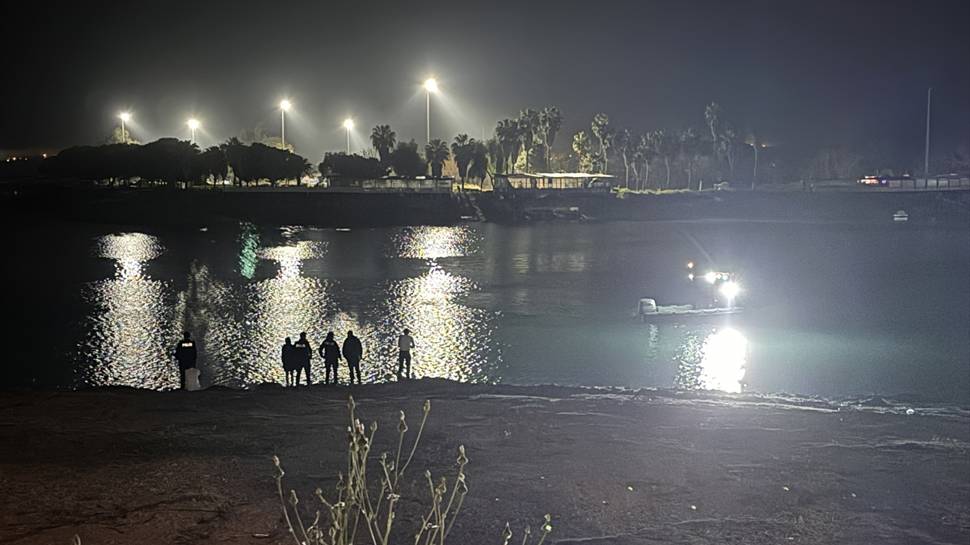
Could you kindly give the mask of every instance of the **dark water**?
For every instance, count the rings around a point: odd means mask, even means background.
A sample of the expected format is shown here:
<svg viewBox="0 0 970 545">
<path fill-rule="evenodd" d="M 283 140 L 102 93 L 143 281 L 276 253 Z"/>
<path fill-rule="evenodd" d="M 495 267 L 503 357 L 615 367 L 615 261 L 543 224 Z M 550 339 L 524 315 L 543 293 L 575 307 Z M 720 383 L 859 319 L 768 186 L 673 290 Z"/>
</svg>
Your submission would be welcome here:
<svg viewBox="0 0 970 545">
<path fill-rule="evenodd" d="M 420 376 L 447 377 L 463 381 L 676 387 L 824 395 L 915 395 L 928 400 L 970 402 L 970 232 L 957 229 L 930 229 L 901 225 L 869 226 L 762 223 L 613 223 L 506 227 L 486 224 L 344 231 L 243 225 L 209 230 L 158 231 L 73 224 L 19 225 L 5 234 L 5 285 L 9 295 L 5 384 L 68 388 L 110 384 L 162 389 L 178 385 L 169 352 L 184 327 L 200 339 L 203 382 L 237 386 L 283 379 L 277 355 L 283 338 L 306 330 L 315 344 L 329 331 L 354 330 L 365 344 L 364 381 L 386 381 L 396 368 L 394 340 L 404 326 L 416 332 L 415 372 Z M 637 299 L 648 295 L 663 303 L 683 303 L 692 295 L 683 265 L 689 260 L 740 274 L 747 312 L 730 320 L 643 325 L 633 318 Z"/>
</svg>

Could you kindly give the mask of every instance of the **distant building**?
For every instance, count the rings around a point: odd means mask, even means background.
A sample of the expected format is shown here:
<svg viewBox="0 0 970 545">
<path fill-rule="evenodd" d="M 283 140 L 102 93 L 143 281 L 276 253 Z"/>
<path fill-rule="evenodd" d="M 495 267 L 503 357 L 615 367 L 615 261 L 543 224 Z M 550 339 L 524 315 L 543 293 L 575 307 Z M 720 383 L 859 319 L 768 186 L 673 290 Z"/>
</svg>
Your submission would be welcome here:
<svg viewBox="0 0 970 545">
<path fill-rule="evenodd" d="M 598 191 L 608 192 L 613 188 L 615 181 L 615 176 L 605 174 L 557 172 L 559 173 L 527 173 L 495 174 L 495 191 L 585 191 L 589 192 Z"/>
<path fill-rule="evenodd" d="M 450 177 L 433 178 L 429 177 L 406 178 L 393 176 L 386 176 L 381 178 L 369 179 L 350 179 L 335 177 L 328 180 L 329 191 L 336 192 L 409 192 L 432 193 L 451 193 L 454 179 Z"/>
</svg>

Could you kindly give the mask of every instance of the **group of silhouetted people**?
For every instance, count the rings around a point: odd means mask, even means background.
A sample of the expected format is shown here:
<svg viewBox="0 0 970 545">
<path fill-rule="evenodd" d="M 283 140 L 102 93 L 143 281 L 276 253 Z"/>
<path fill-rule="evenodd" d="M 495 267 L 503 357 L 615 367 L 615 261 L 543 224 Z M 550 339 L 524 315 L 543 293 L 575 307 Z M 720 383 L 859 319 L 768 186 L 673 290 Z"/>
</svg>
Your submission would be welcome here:
<svg viewBox="0 0 970 545">
<path fill-rule="evenodd" d="M 363 347 L 359 338 L 354 335 L 352 331 L 348 331 L 342 346 L 335 340 L 332 330 L 316 350 L 325 365 L 325 384 L 339 384 L 339 363 L 343 358 L 347 362 L 350 384 L 361 383 L 360 361 L 363 355 Z M 294 344 L 287 336 L 281 350 L 281 359 L 286 378 L 286 386 L 297 386 L 300 382 L 300 375 L 302 370 L 308 385 L 312 384 L 311 373 L 312 346 L 304 331 Z"/>
<path fill-rule="evenodd" d="M 339 362 L 344 359 L 347 364 L 350 384 L 362 384 L 360 364 L 363 357 L 363 346 L 359 338 L 349 330 L 341 346 L 330 331 L 317 349 L 317 353 L 324 363 L 325 369 L 325 384 L 339 384 Z M 312 384 L 311 371 L 311 361 L 313 357 L 313 345 L 303 331 L 295 343 L 288 336 L 281 348 L 281 361 L 285 376 L 285 386 L 296 386 L 300 384 L 302 373 L 307 385 Z M 197 350 L 196 345 L 189 332 L 185 332 L 183 338 L 173 352 L 178 363 L 180 374 L 180 388 L 185 389 L 198 389 Z M 411 378 L 411 353 L 415 346 L 415 342 L 408 329 L 404 329 L 397 342 L 398 350 L 398 379 Z"/>
</svg>

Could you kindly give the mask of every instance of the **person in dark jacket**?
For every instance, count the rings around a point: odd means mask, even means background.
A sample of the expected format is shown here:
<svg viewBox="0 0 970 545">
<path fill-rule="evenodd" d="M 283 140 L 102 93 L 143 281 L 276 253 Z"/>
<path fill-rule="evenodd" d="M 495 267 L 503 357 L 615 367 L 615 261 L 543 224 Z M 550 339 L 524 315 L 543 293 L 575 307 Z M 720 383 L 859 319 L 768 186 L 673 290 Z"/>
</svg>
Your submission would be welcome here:
<svg viewBox="0 0 970 545">
<path fill-rule="evenodd" d="M 174 351 L 174 355 L 179 365 L 180 379 L 180 388 L 185 390 L 186 382 L 186 371 L 196 367 L 197 355 L 197 350 L 195 342 L 191 338 L 190 332 L 186 331 L 183 336 L 183 340 L 177 345 Z"/>
<path fill-rule="evenodd" d="M 301 369 L 305 372 L 307 385 L 311 385 L 311 367 L 312 349 L 310 341 L 308 340 L 305 332 L 301 332 L 299 338 L 294 344 L 294 350 L 296 355 L 294 359 L 296 378 L 295 385 L 299 385 L 300 375 Z"/>
<path fill-rule="evenodd" d="M 295 353 L 295 348 L 291 341 L 290 337 L 286 337 L 281 352 L 281 359 L 283 368 L 285 375 L 285 380 L 286 386 L 296 386 L 296 374 L 297 366 L 294 360 L 299 355 Z"/>
<path fill-rule="evenodd" d="M 334 334 L 332 331 L 327 333 L 325 340 L 320 346 L 318 350 L 321 357 L 324 361 L 326 372 L 325 384 L 330 384 L 331 369 L 333 372 L 333 384 L 339 384 L 338 363 L 341 358 L 340 348 L 338 343 L 334 340 Z"/>
<path fill-rule="evenodd" d="M 350 378 L 350 384 L 354 384 L 355 372 L 358 385 L 361 384 L 360 368 L 359 364 L 362 357 L 362 344 L 359 338 L 355 336 L 352 331 L 348 331 L 347 336 L 343 344 L 342 350 L 343 356 L 346 360 L 348 365 Z"/>
</svg>

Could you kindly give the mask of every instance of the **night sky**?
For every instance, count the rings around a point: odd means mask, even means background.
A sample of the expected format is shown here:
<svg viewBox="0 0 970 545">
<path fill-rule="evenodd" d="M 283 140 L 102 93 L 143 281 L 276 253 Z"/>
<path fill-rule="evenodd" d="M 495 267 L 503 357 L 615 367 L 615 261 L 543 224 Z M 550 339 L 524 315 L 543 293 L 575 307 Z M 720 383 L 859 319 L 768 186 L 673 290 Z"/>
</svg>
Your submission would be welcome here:
<svg viewBox="0 0 970 545">
<path fill-rule="evenodd" d="M 364 147 L 371 126 L 389 122 L 402 139 L 424 139 L 424 96 L 418 85 L 428 75 L 436 76 L 444 94 L 432 103 L 433 135 L 450 139 L 459 130 L 477 138 L 524 107 L 559 106 L 566 119 L 556 147 L 565 149 L 574 130 L 587 127 L 594 112 L 605 111 L 616 125 L 642 130 L 693 126 L 704 130 L 703 106 L 714 99 L 742 132 L 753 128 L 769 141 L 789 146 L 867 145 L 917 157 L 921 156 L 926 87 L 934 87 L 934 143 L 942 150 L 970 139 L 970 1 L 761 1 L 413 2 L 276 2 L 239 0 L 230 2 L 7 2 L 2 17 L 3 83 L 0 87 L 0 150 L 54 149 L 74 144 L 104 142 L 120 110 L 133 113 L 132 134 L 142 142 L 162 136 L 188 137 L 184 121 L 193 114 L 205 123 L 199 143 L 210 146 L 257 124 L 274 136 L 279 130 L 278 100 L 288 96 L 295 104 L 287 124 L 287 140 L 312 160 L 345 145 L 341 121 L 350 114 L 358 121 L 357 147 Z"/>
</svg>

